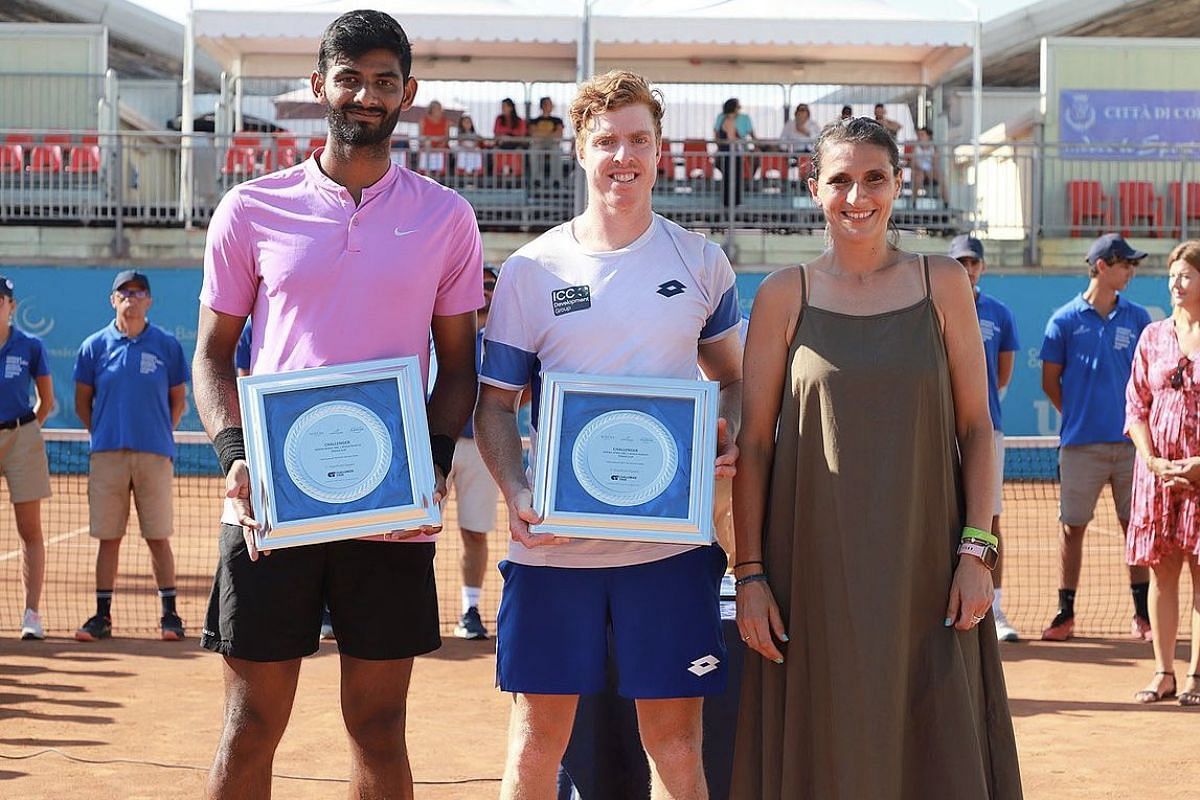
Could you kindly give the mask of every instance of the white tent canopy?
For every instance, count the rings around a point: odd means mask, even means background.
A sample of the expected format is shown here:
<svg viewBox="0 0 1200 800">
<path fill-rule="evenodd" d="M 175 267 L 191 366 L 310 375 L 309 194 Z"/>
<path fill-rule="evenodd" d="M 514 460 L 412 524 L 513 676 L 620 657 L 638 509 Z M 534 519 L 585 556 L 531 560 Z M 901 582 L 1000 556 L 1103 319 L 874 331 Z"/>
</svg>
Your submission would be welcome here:
<svg viewBox="0 0 1200 800">
<path fill-rule="evenodd" d="M 932 84 L 971 53 L 976 21 L 962 18 L 963 10 L 956 2 L 928 2 L 919 16 L 895 11 L 888 3 L 875 0 L 844 0 L 836 4 L 814 0 L 795 0 L 785 6 L 777 0 L 730 0 L 719 4 L 665 0 L 653 4 L 628 0 L 592 0 L 591 27 L 597 71 L 619 66 L 642 71 L 654 81 L 745 83 L 819 83 Z M 398 17 L 414 44 L 414 74 L 425 79 L 572 81 L 576 79 L 585 0 L 579 0 L 580 15 L 563 15 L 563 3 L 546 0 L 443 0 L 431 14 L 427 3 L 381 2 L 378 7 Z M 322 31 L 337 14 L 359 5 L 354 2 L 326 2 L 320 12 L 254 10 L 252 0 L 232 10 L 198 8 L 194 13 L 195 43 L 218 60 L 231 75 L 267 77 L 302 76 L 311 71 Z"/>
</svg>

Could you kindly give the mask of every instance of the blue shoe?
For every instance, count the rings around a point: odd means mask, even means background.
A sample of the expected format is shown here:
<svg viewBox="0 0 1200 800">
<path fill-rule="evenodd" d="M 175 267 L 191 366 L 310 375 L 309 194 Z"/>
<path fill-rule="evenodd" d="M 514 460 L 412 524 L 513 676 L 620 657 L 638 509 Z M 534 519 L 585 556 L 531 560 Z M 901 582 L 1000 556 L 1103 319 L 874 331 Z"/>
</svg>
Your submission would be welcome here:
<svg viewBox="0 0 1200 800">
<path fill-rule="evenodd" d="M 487 630 L 483 624 L 477 607 L 472 606 L 462 615 L 454 631 L 456 637 L 469 640 L 485 640 L 489 637 Z"/>
</svg>

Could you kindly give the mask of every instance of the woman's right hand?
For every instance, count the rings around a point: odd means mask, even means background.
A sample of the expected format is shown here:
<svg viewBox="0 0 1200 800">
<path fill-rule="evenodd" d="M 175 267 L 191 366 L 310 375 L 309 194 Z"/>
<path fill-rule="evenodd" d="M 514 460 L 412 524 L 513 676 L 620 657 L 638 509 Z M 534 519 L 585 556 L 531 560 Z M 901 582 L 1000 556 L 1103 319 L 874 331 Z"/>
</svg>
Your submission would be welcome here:
<svg viewBox="0 0 1200 800">
<path fill-rule="evenodd" d="M 736 619 L 740 636 L 747 646 L 777 664 L 782 664 L 784 659 L 782 654 L 776 645 L 775 639 L 787 643 L 789 639 L 785 631 L 779 609 L 768 584 L 764 580 L 743 585 L 737 588 L 736 603 L 737 615 Z"/>
</svg>

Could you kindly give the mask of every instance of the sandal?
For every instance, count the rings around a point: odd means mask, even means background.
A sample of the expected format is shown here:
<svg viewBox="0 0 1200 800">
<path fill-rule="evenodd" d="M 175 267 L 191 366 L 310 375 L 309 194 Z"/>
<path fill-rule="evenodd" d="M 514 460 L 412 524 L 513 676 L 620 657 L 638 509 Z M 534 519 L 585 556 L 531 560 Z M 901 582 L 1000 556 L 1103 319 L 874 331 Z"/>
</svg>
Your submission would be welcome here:
<svg viewBox="0 0 1200 800">
<path fill-rule="evenodd" d="M 1187 677 L 1193 681 L 1193 689 L 1179 693 L 1178 698 L 1179 705 L 1187 707 L 1196 706 L 1200 706 L 1200 674 L 1189 674 Z"/>
<path fill-rule="evenodd" d="M 1149 704 L 1176 697 L 1177 686 L 1174 673 L 1162 671 L 1156 671 L 1155 676 L 1164 676 L 1169 675 L 1172 679 L 1169 691 L 1162 688 L 1161 682 L 1158 689 L 1149 688 L 1141 690 L 1135 693 L 1135 701 L 1142 704 Z M 1200 692 L 1192 692 L 1194 704 L 1200 705 Z M 1183 704 L 1182 695 L 1179 702 Z"/>
</svg>

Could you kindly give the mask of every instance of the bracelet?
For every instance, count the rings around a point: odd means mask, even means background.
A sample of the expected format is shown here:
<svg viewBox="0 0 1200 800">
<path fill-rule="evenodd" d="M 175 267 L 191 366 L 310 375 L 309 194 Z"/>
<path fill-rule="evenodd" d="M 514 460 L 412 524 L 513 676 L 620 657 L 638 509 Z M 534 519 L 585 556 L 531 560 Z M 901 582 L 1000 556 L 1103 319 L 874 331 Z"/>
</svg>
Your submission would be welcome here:
<svg viewBox="0 0 1200 800">
<path fill-rule="evenodd" d="M 243 428 L 230 426 L 221 430 L 213 438 L 213 446 L 219 461 L 220 467 L 223 475 L 227 475 L 236 460 L 246 460 L 246 455 Z"/>
<path fill-rule="evenodd" d="M 760 582 L 767 582 L 768 578 L 765 572 L 761 572 L 740 578 L 735 580 L 735 588 L 743 586 L 751 583 Z"/>
<path fill-rule="evenodd" d="M 763 567 L 764 562 L 760 560 L 746 560 L 734 564 L 732 568 L 735 570 L 741 567 L 753 564 L 757 564 Z"/>
<path fill-rule="evenodd" d="M 988 544 L 994 547 L 998 547 L 999 543 L 998 538 L 989 531 L 969 526 L 964 526 L 961 536 L 962 539 L 975 539 Z"/>
<path fill-rule="evenodd" d="M 433 464 L 441 469 L 443 477 L 448 476 L 451 470 L 456 442 L 454 438 L 444 434 L 432 434 L 430 438 L 431 453 Z"/>
</svg>

